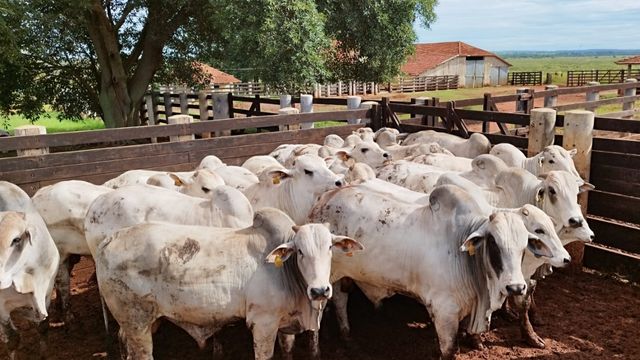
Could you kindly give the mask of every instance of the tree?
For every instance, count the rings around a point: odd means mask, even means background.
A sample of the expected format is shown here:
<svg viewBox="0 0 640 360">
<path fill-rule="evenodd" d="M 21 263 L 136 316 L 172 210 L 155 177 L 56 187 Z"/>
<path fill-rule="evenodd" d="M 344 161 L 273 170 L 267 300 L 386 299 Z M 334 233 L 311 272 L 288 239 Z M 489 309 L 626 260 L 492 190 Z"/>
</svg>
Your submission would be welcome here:
<svg viewBox="0 0 640 360">
<path fill-rule="evenodd" d="M 426 26 L 432 22 L 435 0 L 346 0 L 341 2 L 324 0 L 0 0 L 0 40 L 4 53 L 0 55 L 0 114 L 16 110 L 32 118 L 38 117 L 46 104 L 62 112 L 66 117 L 79 118 L 84 114 L 94 113 L 102 117 L 107 127 L 139 125 L 138 115 L 144 94 L 152 82 L 194 84 L 198 79 L 207 82 L 193 61 L 204 59 L 225 69 L 249 69 L 239 73 L 241 78 L 261 80 L 285 92 L 305 91 L 314 83 L 334 78 L 380 81 L 396 75 L 400 66 L 410 52 L 415 35 L 411 26 L 418 16 Z"/>
</svg>

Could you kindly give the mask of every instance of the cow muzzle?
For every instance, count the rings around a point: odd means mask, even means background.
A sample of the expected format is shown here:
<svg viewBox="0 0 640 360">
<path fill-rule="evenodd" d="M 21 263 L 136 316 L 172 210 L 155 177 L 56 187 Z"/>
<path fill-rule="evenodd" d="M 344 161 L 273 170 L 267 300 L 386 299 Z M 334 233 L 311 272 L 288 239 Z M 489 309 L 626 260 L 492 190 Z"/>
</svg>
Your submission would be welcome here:
<svg viewBox="0 0 640 360">
<path fill-rule="evenodd" d="M 526 285 L 524 284 L 511 284 L 506 286 L 506 290 L 509 296 L 510 295 L 524 295 L 524 294 L 526 290 Z"/>
<path fill-rule="evenodd" d="M 332 293 L 331 288 L 330 286 L 326 286 L 324 287 L 318 287 L 310 288 L 309 291 L 310 298 L 313 300 L 325 300 L 330 298 Z"/>
</svg>

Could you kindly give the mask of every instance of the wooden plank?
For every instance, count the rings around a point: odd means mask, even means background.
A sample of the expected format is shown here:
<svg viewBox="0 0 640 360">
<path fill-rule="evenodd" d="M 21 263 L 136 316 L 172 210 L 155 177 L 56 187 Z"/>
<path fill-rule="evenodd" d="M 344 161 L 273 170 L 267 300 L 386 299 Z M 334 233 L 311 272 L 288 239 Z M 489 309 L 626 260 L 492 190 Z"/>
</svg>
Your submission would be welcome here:
<svg viewBox="0 0 640 360">
<path fill-rule="evenodd" d="M 629 120 L 613 118 L 608 118 L 603 116 L 595 117 L 594 130 L 605 130 L 610 131 L 623 132 L 640 133 L 640 121 Z"/>
<path fill-rule="evenodd" d="M 515 124 L 523 126 L 529 125 L 529 114 L 511 113 L 500 112 L 492 111 L 484 111 L 468 110 L 460 109 L 456 108 L 455 111 L 461 118 L 469 120 L 486 121 L 491 121 L 499 123 L 504 123 Z M 458 105 L 458 102 L 455 103 Z"/>
<path fill-rule="evenodd" d="M 587 244 L 585 247 L 584 266 L 603 272 L 620 274 L 635 282 L 640 282 L 640 256 L 626 253 L 619 250 L 607 248 L 601 245 L 595 244 Z"/>
<path fill-rule="evenodd" d="M 594 215 L 605 217 L 635 224 L 640 224 L 640 202 L 640 198 L 596 190 L 589 191 L 588 213 Z"/>
<path fill-rule="evenodd" d="M 633 109 L 629 110 L 623 110 L 623 111 L 601 114 L 602 117 L 613 118 L 621 118 L 634 116 L 637 111 L 636 109 Z"/>
<path fill-rule="evenodd" d="M 629 169 L 640 169 L 640 155 L 613 152 L 597 151 L 592 151 L 592 166 L 596 165 L 600 165 L 621 167 Z"/>
<path fill-rule="evenodd" d="M 419 105 L 409 105 L 394 103 L 389 103 L 389 109 L 394 112 L 399 113 L 415 114 L 435 116 L 440 116 L 444 117 L 447 116 L 447 112 L 446 108 L 440 107 L 429 106 Z"/>
<path fill-rule="evenodd" d="M 561 105 L 554 107 L 557 111 L 565 111 L 575 109 L 590 108 L 594 108 L 606 105 L 617 104 L 625 102 L 632 102 L 640 99 L 640 94 L 635 96 L 628 96 L 618 97 L 600 100 L 592 101 L 588 101 L 580 103 Z"/>
<path fill-rule="evenodd" d="M 625 224 L 619 223 L 603 218 L 588 215 L 587 218 L 589 226 L 595 233 L 595 242 L 601 244 L 609 246 L 632 253 L 640 254 L 640 227 L 636 227 Z"/>
<path fill-rule="evenodd" d="M 588 181 L 595 186 L 597 190 L 614 193 L 635 197 L 640 197 L 640 183 L 633 183 L 629 181 L 624 178 L 617 178 L 617 179 L 602 177 L 595 177 L 597 178 L 592 178 Z"/>
<path fill-rule="evenodd" d="M 492 144 L 505 143 L 509 143 L 521 149 L 526 149 L 528 145 L 528 141 L 526 137 L 512 136 L 497 134 L 483 134 L 490 140 Z"/>
<path fill-rule="evenodd" d="M 599 138 L 593 138 L 593 150 L 613 152 L 620 153 L 625 153 L 629 154 L 640 155 L 640 141 L 624 140 L 619 139 Z"/>
</svg>

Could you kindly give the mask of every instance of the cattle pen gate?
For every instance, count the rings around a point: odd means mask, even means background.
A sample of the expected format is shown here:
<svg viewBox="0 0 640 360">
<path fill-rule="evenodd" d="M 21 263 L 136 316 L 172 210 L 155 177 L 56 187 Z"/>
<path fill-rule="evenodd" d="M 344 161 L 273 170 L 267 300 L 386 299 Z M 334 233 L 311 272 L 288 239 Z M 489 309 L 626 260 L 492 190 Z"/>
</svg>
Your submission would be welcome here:
<svg viewBox="0 0 640 360">
<path fill-rule="evenodd" d="M 492 143 L 508 142 L 527 153 L 533 146 L 535 131 L 529 131 L 529 138 L 515 134 L 538 120 L 532 102 L 524 104 L 523 113 L 503 113 L 491 110 L 491 98 L 484 98 L 485 111 L 459 109 L 465 101 L 419 105 L 409 102 L 391 102 L 386 98 L 376 102 L 371 108 L 286 115 L 266 115 L 259 109 L 262 101 L 278 103 L 276 99 L 229 96 L 229 114 L 242 113 L 248 117 L 168 125 L 159 125 L 68 133 L 0 138 L 0 179 L 15 183 L 32 196 L 39 188 L 64 180 L 77 179 L 99 184 L 127 170 L 146 169 L 181 171 L 193 169 L 205 155 L 213 154 L 229 164 L 238 165 L 251 156 L 267 154 L 282 143 L 321 143 L 327 134 L 347 135 L 364 124 L 353 124 L 315 129 L 299 130 L 298 123 L 325 121 L 353 122 L 357 119 L 368 121 L 371 127 L 394 126 L 405 132 L 413 132 L 430 129 L 449 132 L 468 137 L 476 121 Z M 593 122 L 594 138 L 586 144 L 573 143 L 565 128 L 571 114 L 554 116 L 555 137 L 547 141 L 570 148 L 577 147 L 587 161 L 577 167 L 586 166 L 587 176 L 596 187 L 588 196 L 588 220 L 596 235 L 595 243 L 586 245 L 583 264 L 593 269 L 622 275 L 636 282 L 640 281 L 640 154 L 640 141 L 600 136 L 605 133 L 619 135 L 640 134 L 640 122 L 596 116 Z M 210 137 L 210 133 L 268 127 L 281 129 L 275 132 Z M 316 103 L 347 105 L 347 99 L 316 99 Z M 532 99 L 530 94 L 509 95 L 509 101 L 526 101 Z M 234 101 L 252 104 L 250 109 L 234 109 Z M 25 149 L 45 149 L 41 155 L 25 155 Z M 488 133 L 490 122 L 499 124 L 500 133 Z"/>
</svg>

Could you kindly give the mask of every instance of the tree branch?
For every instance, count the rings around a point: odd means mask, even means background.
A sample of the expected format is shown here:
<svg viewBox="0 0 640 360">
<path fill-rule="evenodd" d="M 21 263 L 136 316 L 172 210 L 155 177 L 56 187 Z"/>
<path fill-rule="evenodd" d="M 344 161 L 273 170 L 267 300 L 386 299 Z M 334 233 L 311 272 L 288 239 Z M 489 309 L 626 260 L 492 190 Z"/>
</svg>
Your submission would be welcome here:
<svg viewBox="0 0 640 360">
<path fill-rule="evenodd" d="M 135 6 L 131 1 L 127 1 L 127 2 L 120 17 L 114 26 L 116 32 L 120 31 L 119 30 L 125 22 L 128 16 L 133 10 Z"/>
<path fill-rule="evenodd" d="M 131 73 L 129 72 L 138 59 L 143 51 L 147 33 L 148 26 L 146 22 L 143 29 L 140 33 L 138 41 L 135 45 L 131 52 L 123 61 L 123 65 L 127 73 Z"/>
</svg>

